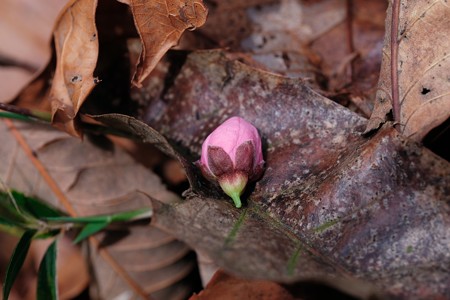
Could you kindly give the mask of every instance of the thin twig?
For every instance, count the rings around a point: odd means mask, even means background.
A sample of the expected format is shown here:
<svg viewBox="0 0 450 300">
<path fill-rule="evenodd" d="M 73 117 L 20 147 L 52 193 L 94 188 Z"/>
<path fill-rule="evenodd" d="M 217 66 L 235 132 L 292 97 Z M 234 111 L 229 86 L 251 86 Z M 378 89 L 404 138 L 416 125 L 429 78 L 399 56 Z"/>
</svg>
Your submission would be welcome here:
<svg viewBox="0 0 450 300">
<path fill-rule="evenodd" d="M 354 5 L 353 0 L 347 0 L 346 3 L 346 15 L 347 39 L 347 48 L 349 52 L 350 55 L 354 53 L 355 51 L 354 47 L 353 34 L 353 7 Z M 354 76 L 354 60 L 352 59 L 349 64 L 348 70 L 348 74 L 351 81 L 352 82 L 353 82 Z"/>
<path fill-rule="evenodd" d="M 392 4 L 391 27 L 390 47 L 391 49 L 391 85 L 392 99 L 392 103 L 394 122 L 394 127 L 399 131 L 400 117 L 400 108 L 399 95 L 398 72 L 398 48 L 399 44 L 398 37 L 399 15 L 400 5 L 400 0 L 393 0 Z"/>
</svg>

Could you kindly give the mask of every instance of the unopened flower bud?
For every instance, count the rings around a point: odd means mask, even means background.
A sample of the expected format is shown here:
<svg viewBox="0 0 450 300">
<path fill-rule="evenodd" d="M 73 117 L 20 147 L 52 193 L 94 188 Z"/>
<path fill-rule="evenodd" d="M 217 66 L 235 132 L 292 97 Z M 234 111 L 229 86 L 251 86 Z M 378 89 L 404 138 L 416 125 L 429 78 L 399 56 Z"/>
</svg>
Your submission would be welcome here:
<svg viewBox="0 0 450 300">
<path fill-rule="evenodd" d="M 232 117 L 226 121 L 210 134 L 203 143 L 201 157 L 197 164 L 206 178 L 215 183 L 217 182 L 225 193 L 232 198 L 237 208 L 241 207 L 241 202 L 240 197 L 244 190 L 248 182 L 256 181 L 262 175 L 264 167 L 264 163 L 261 143 L 261 139 L 256 128 L 250 123 L 239 117 Z"/>
</svg>

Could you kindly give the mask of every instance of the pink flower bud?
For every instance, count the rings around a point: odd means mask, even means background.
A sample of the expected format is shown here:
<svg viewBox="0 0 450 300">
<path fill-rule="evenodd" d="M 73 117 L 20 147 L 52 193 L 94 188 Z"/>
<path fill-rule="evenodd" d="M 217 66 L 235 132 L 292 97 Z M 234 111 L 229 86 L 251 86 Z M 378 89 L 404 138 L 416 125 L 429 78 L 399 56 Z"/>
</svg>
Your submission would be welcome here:
<svg viewBox="0 0 450 300">
<path fill-rule="evenodd" d="M 241 207 L 240 197 L 244 190 L 248 182 L 256 181 L 262 175 L 263 171 L 264 163 L 261 144 L 261 139 L 256 128 L 251 124 L 239 117 L 232 117 L 226 121 L 210 134 L 203 143 L 201 157 L 197 164 L 206 178 L 213 182 L 218 182 L 223 191 L 232 198 L 237 208 Z"/>
</svg>

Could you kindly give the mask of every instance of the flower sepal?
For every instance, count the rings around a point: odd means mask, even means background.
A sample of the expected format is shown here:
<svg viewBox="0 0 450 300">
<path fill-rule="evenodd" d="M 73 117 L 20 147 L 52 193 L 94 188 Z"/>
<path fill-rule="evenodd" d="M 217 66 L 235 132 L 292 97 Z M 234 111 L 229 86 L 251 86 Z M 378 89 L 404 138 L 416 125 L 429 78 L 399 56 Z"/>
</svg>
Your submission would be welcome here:
<svg viewBox="0 0 450 300">
<path fill-rule="evenodd" d="M 223 191 L 230 197 L 231 197 L 236 207 L 237 208 L 241 208 L 242 204 L 240 197 L 245 189 L 248 181 L 248 177 L 245 173 L 237 171 L 239 172 L 229 173 L 224 175 L 218 178 L 218 182 Z"/>
</svg>

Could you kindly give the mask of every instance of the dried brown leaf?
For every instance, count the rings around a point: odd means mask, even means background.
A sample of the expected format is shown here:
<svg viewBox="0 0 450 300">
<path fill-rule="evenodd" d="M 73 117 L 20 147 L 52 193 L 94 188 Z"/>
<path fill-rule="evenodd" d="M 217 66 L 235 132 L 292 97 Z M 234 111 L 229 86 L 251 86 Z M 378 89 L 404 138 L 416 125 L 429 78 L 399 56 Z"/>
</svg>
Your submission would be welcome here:
<svg viewBox="0 0 450 300">
<path fill-rule="evenodd" d="M 273 1 L 267 0 L 235 1 L 211 1 L 210 15 L 205 26 L 199 30 L 213 45 L 208 47 L 230 47 L 233 52 L 245 52 L 260 68 L 292 77 L 301 77 L 310 82 L 316 91 L 320 91 L 335 100 L 367 117 L 371 115 L 381 62 L 381 51 L 383 39 L 385 12 L 388 3 L 381 1 L 368 2 L 363 0 L 346 1 L 334 0 L 312 1 L 284 0 Z"/>
<path fill-rule="evenodd" d="M 363 97 L 363 102 L 355 103 L 365 111 L 365 116 L 369 117 L 373 107 L 373 102 L 381 64 L 384 29 L 384 24 L 386 13 L 387 1 L 374 1 L 354 0 L 352 1 L 338 1 L 340 5 L 339 10 L 343 15 L 342 19 L 335 18 L 336 22 L 326 31 L 322 31 L 311 44 L 312 50 L 322 58 L 322 71 L 328 80 L 327 90 L 336 93 L 350 93 L 356 96 Z M 310 20 L 313 24 L 325 19 L 316 14 L 311 15 L 316 20 Z M 323 1 L 321 5 L 314 3 L 311 8 L 319 9 L 327 3 Z M 327 12 L 332 15 L 333 10 Z"/>
<path fill-rule="evenodd" d="M 38 196 L 74 214 L 81 215 L 105 214 L 151 206 L 148 194 L 166 203 L 179 199 L 176 195 L 166 190 L 157 176 L 137 163 L 123 151 L 106 142 L 95 144 L 87 140 L 81 141 L 55 129 L 34 124 L 17 123 L 12 127 L 6 127 L 4 122 L 0 122 L 0 136 L 5 137 L 0 147 L 0 152 L 3 162 L 0 166 L 0 178 L 9 186 L 25 193 Z M 177 295 L 189 295 L 191 288 L 188 276 L 194 268 L 192 257 L 187 255 L 188 249 L 183 243 L 176 241 L 168 235 L 153 227 L 146 224 L 126 229 L 112 229 L 101 235 L 101 243 L 96 238 L 91 242 L 90 255 L 93 264 L 102 269 L 94 269 L 98 287 L 98 295 L 109 299 L 124 293 L 132 295 L 145 296 L 156 293 L 164 295 L 170 292 L 172 284 Z M 16 143 L 21 135 L 22 143 Z M 24 152 L 25 146 L 30 148 Z M 125 240 L 115 243 L 122 238 Z M 36 164 L 40 165 L 37 170 Z"/>
<path fill-rule="evenodd" d="M 85 0 L 72 0 L 65 8 L 55 26 L 54 33 L 54 37 L 56 53 L 56 69 L 49 98 L 51 103 L 53 122 L 55 126 L 77 137 L 80 133 L 76 127 L 75 120 L 78 111 L 88 95 L 96 84 L 93 74 L 97 61 L 99 44 L 97 31 L 95 23 L 95 14 L 97 5 L 97 1 Z"/>
<path fill-rule="evenodd" d="M 255 281 L 232 277 L 221 271 L 218 271 L 204 290 L 197 295 L 193 295 L 189 300 L 201 300 L 240 299 L 257 300 L 255 299 L 264 300 L 291 300 L 295 299 L 288 291 L 281 286 L 273 282 L 267 281 Z"/>
<path fill-rule="evenodd" d="M 182 34 L 186 30 L 192 30 L 203 25 L 206 21 L 207 9 L 201 0 L 158 0 L 154 1 L 134 0 L 130 0 L 130 5 L 134 18 L 137 29 L 141 37 L 142 47 L 142 51 L 136 67 L 136 72 L 133 78 L 132 83 L 140 88 L 143 81 L 151 72 L 162 57 L 169 49 L 177 44 Z"/>
<path fill-rule="evenodd" d="M 435 1 L 415 0 L 417 1 L 401 2 L 399 16 L 392 16 L 392 4 L 387 12 L 386 29 L 383 52 L 384 55 L 376 99 L 376 105 L 366 131 L 377 129 L 381 124 L 385 122 L 387 114 L 392 110 L 393 89 L 398 89 L 398 99 L 400 106 L 399 128 L 402 133 L 416 141 L 422 140 L 429 131 L 443 122 L 450 116 L 450 85 L 447 72 L 450 68 L 450 40 L 444 37 L 448 34 L 450 26 L 450 6 L 443 1 Z M 394 42 L 398 40 L 398 57 L 391 57 L 391 30 L 395 20 L 398 20 L 398 36 L 393 37 Z M 391 72 L 393 68 L 398 80 L 398 86 L 393 86 Z"/>
</svg>

